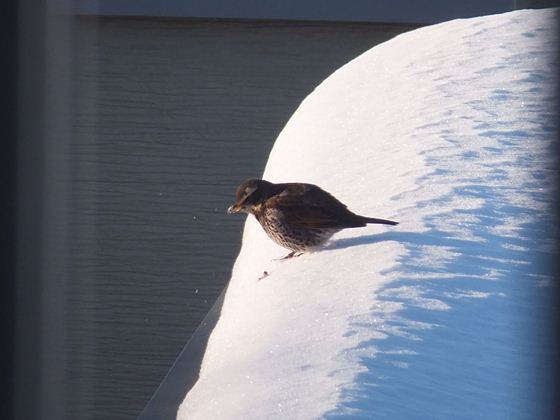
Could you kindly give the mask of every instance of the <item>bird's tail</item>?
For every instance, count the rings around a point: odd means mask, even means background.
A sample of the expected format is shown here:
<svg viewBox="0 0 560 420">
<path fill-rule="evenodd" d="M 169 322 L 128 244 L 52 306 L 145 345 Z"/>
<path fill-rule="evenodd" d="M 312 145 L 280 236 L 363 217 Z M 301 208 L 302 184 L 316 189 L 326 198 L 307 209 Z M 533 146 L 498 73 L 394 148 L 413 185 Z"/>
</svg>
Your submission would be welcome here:
<svg viewBox="0 0 560 420">
<path fill-rule="evenodd" d="M 362 215 L 363 222 L 367 223 L 376 224 L 396 225 L 399 223 L 394 221 L 383 219 L 375 218 L 363 217 Z"/>
</svg>

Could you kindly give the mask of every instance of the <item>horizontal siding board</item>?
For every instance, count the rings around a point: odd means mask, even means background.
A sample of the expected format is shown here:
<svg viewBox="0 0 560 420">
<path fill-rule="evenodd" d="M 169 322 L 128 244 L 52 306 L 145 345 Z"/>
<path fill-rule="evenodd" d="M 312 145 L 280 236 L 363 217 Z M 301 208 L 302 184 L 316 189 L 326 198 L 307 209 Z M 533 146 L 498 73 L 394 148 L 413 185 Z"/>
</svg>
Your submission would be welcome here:
<svg viewBox="0 0 560 420">
<path fill-rule="evenodd" d="M 177 17 L 215 19 L 248 19 L 313 21 L 421 23 L 422 24 L 435 23 L 457 18 L 463 18 L 498 13 L 513 10 L 515 1 L 511 0 L 479 0 L 467 1 L 431 0 L 394 0 L 390 1 L 354 0 L 350 1 L 338 0 L 238 0 L 234 2 L 221 0 L 162 0 L 158 1 L 148 0 L 99 0 L 95 1 L 75 0 L 72 5 L 75 14 L 130 16 Z"/>
</svg>

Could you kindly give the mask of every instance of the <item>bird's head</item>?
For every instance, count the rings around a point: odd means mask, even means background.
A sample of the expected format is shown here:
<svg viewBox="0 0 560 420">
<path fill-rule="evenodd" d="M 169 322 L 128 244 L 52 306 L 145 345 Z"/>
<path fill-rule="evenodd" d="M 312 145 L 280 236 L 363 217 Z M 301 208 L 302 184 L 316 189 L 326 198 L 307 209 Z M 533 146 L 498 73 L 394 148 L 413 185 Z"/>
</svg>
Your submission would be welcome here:
<svg viewBox="0 0 560 420">
<path fill-rule="evenodd" d="M 251 214 L 254 213 L 255 207 L 264 202 L 271 194 L 274 184 L 260 179 L 248 179 L 239 186 L 236 191 L 236 202 L 228 208 L 228 213 L 236 213 L 243 212 Z"/>
</svg>

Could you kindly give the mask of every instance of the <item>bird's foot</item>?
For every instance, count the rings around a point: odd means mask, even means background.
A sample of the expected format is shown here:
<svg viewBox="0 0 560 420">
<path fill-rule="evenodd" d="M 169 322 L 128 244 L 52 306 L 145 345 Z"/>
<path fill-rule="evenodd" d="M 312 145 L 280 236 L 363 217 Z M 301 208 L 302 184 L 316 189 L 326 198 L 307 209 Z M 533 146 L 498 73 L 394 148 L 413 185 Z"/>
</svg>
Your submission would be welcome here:
<svg viewBox="0 0 560 420">
<path fill-rule="evenodd" d="M 292 258 L 297 257 L 303 254 L 303 252 L 291 251 L 293 252 L 291 252 L 285 256 L 280 258 L 274 259 L 274 261 L 280 261 Z"/>
</svg>

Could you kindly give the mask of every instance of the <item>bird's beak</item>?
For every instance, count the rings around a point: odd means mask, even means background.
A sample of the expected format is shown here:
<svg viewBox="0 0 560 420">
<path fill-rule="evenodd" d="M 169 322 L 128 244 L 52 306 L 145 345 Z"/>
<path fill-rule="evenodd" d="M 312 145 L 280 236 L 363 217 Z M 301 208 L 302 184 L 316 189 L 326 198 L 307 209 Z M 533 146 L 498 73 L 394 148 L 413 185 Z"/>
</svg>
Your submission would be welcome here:
<svg viewBox="0 0 560 420">
<path fill-rule="evenodd" d="M 229 214 L 238 213 L 240 210 L 241 212 L 241 206 L 237 204 L 235 204 L 231 206 L 227 210 Z"/>
</svg>

